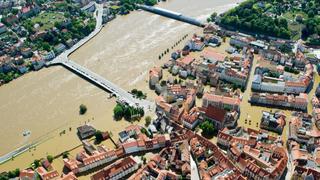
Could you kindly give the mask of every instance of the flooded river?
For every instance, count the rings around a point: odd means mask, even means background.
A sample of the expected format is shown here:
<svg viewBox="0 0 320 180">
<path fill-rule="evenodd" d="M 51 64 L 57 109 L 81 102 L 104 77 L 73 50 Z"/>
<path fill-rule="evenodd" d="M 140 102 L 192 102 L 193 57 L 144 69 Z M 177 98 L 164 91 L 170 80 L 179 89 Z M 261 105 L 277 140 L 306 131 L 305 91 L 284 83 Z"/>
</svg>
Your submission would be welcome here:
<svg viewBox="0 0 320 180">
<path fill-rule="evenodd" d="M 50 137 L 51 139 L 7 163 L 0 166 L 0 170 L 5 170 L 17 167 L 23 168 L 34 159 L 46 156 L 46 154 L 55 154 L 79 144 L 75 132 L 76 127 L 87 122 L 102 130 L 120 131 L 128 123 L 124 121 L 116 122 L 112 121 L 112 110 L 115 103 L 113 99 L 108 99 L 107 93 L 65 69 L 57 66 L 43 69 L 37 72 L 31 72 L 8 84 L 0 87 L 0 120 L 1 126 L 0 137 L 0 155 L 3 155 L 23 145 L 34 141 L 42 137 Z M 158 56 L 165 50 L 169 48 L 186 34 L 192 35 L 195 31 L 201 30 L 197 27 L 179 22 L 142 11 L 137 11 L 125 16 L 120 16 L 106 25 L 98 35 L 71 55 L 71 59 L 117 84 L 127 90 L 138 88 L 148 93 L 150 100 L 153 96 L 147 85 L 147 70 L 153 66 L 162 64 L 165 60 L 158 60 Z M 221 12 L 236 5 L 241 0 L 168 0 L 158 6 L 171 10 L 180 12 L 186 15 L 200 19 L 204 21 L 213 11 Z M 85 116 L 79 116 L 79 104 L 84 104 L 89 108 Z M 29 129 L 32 134 L 28 137 L 23 137 L 22 132 Z M 65 134 L 59 135 L 63 130 L 67 130 Z"/>
</svg>

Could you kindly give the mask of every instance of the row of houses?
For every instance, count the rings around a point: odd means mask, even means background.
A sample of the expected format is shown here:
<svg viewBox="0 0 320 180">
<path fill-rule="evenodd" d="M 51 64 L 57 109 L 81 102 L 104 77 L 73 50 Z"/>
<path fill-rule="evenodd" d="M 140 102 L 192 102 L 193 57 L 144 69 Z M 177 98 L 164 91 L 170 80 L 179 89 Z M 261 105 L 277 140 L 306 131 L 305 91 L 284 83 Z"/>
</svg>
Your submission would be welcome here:
<svg viewBox="0 0 320 180">
<path fill-rule="evenodd" d="M 219 129 L 226 127 L 234 127 L 239 117 L 240 105 L 241 100 L 238 96 L 230 97 L 221 95 L 217 95 L 213 93 L 206 93 L 201 97 L 203 98 L 202 107 L 195 107 L 195 97 L 196 93 L 195 89 L 187 86 L 176 85 L 168 86 L 167 92 L 158 96 L 156 99 L 156 111 L 164 114 L 167 118 L 185 126 L 190 129 L 194 129 L 199 123 L 203 122 L 204 119 L 208 119 L 214 123 L 216 128 Z"/>
<path fill-rule="evenodd" d="M 97 173 L 91 176 L 91 180 L 102 180 L 106 179 L 111 180 L 116 180 L 121 179 L 126 176 L 137 170 L 138 170 L 139 166 L 140 163 L 135 159 L 131 156 L 130 156 L 122 159 L 118 160 Z"/>
<path fill-rule="evenodd" d="M 197 164 L 199 175 L 201 179 L 229 179 L 242 180 L 247 178 L 243 175 L 242 175 L 239 168 L 235 166 L 231 160 L 214 144 L 207 139 L 197 134 L 191 137 L 190 142 L 191 151 L 195 160 Z"/>
<path fill-rule="evenodd" d="M 238 54 L 228 57 L 222 53 L 216 52 L 213 50 L 206 49 L 202 52 L 201 59 L 196 59 L 190 56 L 187 56 L 173 61 L 172 65 L 171 73 L 176 76 L 178 73 L 181 78 L 186 78 L 189 76 L 195 77 L 202 81 L 202 83 L 206 83 L 214 86 L 218 85 L 219 80 L 228 82 L 244 88 L 246 87 L 247 82 L 249 75 L 253 58 L 253 55 L 250 49 L 244 48 L 243 50 L 243 54 Z"/>
<path fill-rule="evenodd" d="M 170 146 L 163 149 L 157 154 L 152 157 L 149 162 L 145 163 L 147 164 L 141 168 L 129 178 L 129 180 L 152 179 L 177 179 L 182 176 L 186 179 L 191 179 L 191 156 L 188 139 L 181 139 L 181 140 L 173 142 Z M 175 138 L 175 134 L 172 134 L 172 137 Z"/>
<path fill-rule="evenodd" d="M 256 69 L 257 74 L 255 74 L 253 79 L 251 88 L 255 91 L 268 92 L 277 93 L 281 93 L 296 94 L 305 93 L 309 89 L 312 84 L 313 80 L 313 67 L 310 63 L 305 67 L 305 71 L 303 75 L 296 79 L 290 78 L 292 77 L 287 77 L 277 78 L 265 76 L 264 74 L 260 74 L 260 69 Z"/>
<path fill-rule="evenodd" d="M 20 171 L 19 175 L 19 179 L 24 180 L 37 180 L 35 179 L 49 180 L 53 179 L 60 180 L 77 180 L 76 176 L 71 172 L 67 174 L 63 174 L 60 176 L 57 170 L 54 169 L 51 164 L 47 159 L 43 159 L 40 163 L 40 166 L 35 169 L 35 170 L 31 168 L 25 169 Z"/>
<path fill-rule="evenodd" d="M 171 54 L 171 60 L 163 67 L 169 68 L 169 72 L 173 75 L 179 75 L 179 77 L 184 79 L 190 77 L 199 79 L 203 84 L 209 84 L 213 86 L 217 86 L 220 81 L 224 81 L 235 85 L 241 88 L 245 89 L 251 68 L 251 66 L 253 59 L 253 55 L 254 49 L 246 46 L 242 48 L 242 54 L 234 54 L 229 57 L 222 53 L 213 50 L 209 48 L 204 49 L 205 46 L 219 46 L 221 43 L 221 37 L 214 35 L 208 35 L 208 34 L 203 37 L 196 35 L 191 39 L 181 51 L 179 50 Z M 200 58 L 195 58 L 189 55 L 189 51 L 202 51 Z M 157 79 L 157 75 L 154 75 L 153 71 L 150 71 L 150 81 L 156 82 L 158 81 L 151 78 Z"/>
<path fill-rule="evenodd" d="M 289 134 L 287 145 L 288 143 L 288 150 L 292 158 L 292 162 L 294 163 L 294 169 L 293 178 L 301 178 L 320 179 L 320 167 L 319 169 L 320 161 L 320 120 L 319 97 L 319 87 L 318 87 L 312 100 L 312 114 L 303 113 L 299 112 L 293 112 L 289 124 Z"/>
<path fill-rule="evenodd" d="M 266 106 L 283 108 L 288 109 L 294 109 L 303 111 L 307 111 L 308 103 L 308 95 L 304 93 L 300 93 L 300 94 L 295 96 L 293 95 L 270 94 L 268 93 L 252 93 L 250 98 L 249 101 L 251 104 L 254 104 Z"/>
<path fill-rule="evenodd" d="M 293 112 L 291 119 L 289 123 L 289 135 L 287 144 L 288 146 L 288 150 L 292 159 L 294 165 L 294 169 L 293 177 L 308 177 L 316 179 L 320 177 L 320 171 L 319 167 L 320 163 L 320 130 L 317 128 L 316 123 L 319 112 L 316 111 L 311 115 L 304 113 Z"/>
<path fill-rule="evenodd" d="M 209 105 L 220 108 L 220 109 L 233 110 L 239 112 L 240 112 L 240 107 L 241 99 L 238 97 L 230 97 L 226 96 L 218 95 L 211 93 L 206 93 L 203 95 L 202 106 L 202 107 L 207 108 Z"/>
<path fill-rule="evenodd" d="M 133 125 L 126 128 L 126 132 L 129 137 L 125 138 L 120 135 L 121 139 L 117 149 L 108 149 L 103 146 L 99 146 L 96 148 L 86 141 L 83 141 L 84 150 L 78 153 L 75 159 L 70 159 L 68 158 L 64 159 L 64 163 L 65 167 L 77 175 L 83 173 L 92 169 L 112 162 L 120 158 L 131 154 L 140 152 L 149 151 L 165 147 L 170 144 L 170 137 L 163 135 L 156 135 L 150 139 L 146 135 L 141 132 L 142 127 L 137 125 Z M 129 138 L 134 136 L 136 138 Z"/>
<path fill-rule="evenodd" d="M 314 56 L 310 56 L 310 53 L 304 53 L 302 50 L 298 48 L 296 53 L 295 55 L 291 55 L 285 54 L 281 52 L 274 47 L 273 48 L 265 49 L 259 51 L 259 54 L 263 59 L 271 61 L 271 62 L 279 64 L 284 66 L 288 68 L 291 68 L 300 70 L 304 70 L 305 66 L 310 63 L 313 64 L 317 64 L 319 61 L 319 59 Z M 304 48 L 303 49 L 304 51 L 308 51 Z"/>
<path fill-rule="evenodd" d="M 13 71 L 14 71 L 18 72 L 22 74 L 26 73 L 29 69 L 31 67 L 35 70 L 39 70 L 40 69 L 44 66 L 46 61 L 50 61 L 51 60 L 55 57 L 55 53 L 52 51 L 49 52 L 45 51 L 36 51 L 32 52 L 27 48 L 22 50 L 21 54 L 22 55 L 13 57 L 6 55 L 0 56 L 0 73 L 7 73 Z M 31 57 L 28 56 L 29 52 L 31 52 Z M 31 65 L 30 67 L 29 65 L 30 63 Z M 27 57 L 29 58 L 24 58 Z"/>
</svg>

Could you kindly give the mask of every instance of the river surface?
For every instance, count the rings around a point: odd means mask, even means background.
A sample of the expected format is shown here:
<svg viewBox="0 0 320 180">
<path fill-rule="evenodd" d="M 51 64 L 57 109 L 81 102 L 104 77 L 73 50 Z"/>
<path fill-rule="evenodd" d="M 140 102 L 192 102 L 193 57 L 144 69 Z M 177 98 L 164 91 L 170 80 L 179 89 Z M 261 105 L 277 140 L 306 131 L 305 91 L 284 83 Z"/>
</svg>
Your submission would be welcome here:
<svg viewBox="0 0 320 180">
<path fill-rule="evenodd" d="M 29 73 L 7 84 L 0 87 L 0 120 L 1 126 L 0 137 L 0 156 L 5 154 L 25 144 L 50 135 L 54 132 L 68 129 L 72 126 L 72 138 L 53 140 L 44 147 L 38 147 L 39 151 L 38 156 L 50 153 L 55 153 L 63 150 L 63 146 L 79 144 L 76 141 L 75 128 L 88 121 L 99 129 L 106 130 L 121 130 L 126 123 L 122 122 L 113 122 L 112 117 L 112 111 L 115 101 L 108 99 L 108 94 L 102 90 L 82 79 L 62 67 L 56 66 Z M 158 56 L 165 50 L 169 48 L 185 35 L 189 33 L 189 38 L 194 32 L 202 30 L 197 27 L 142 11 L 137 11 L 125 16 L 119 16 L 114 20 L 106 25 L 98 35 L 76 51 L 69 58 L 86 67 L 117 84 L 128 91 L 134 88 L 141 89 L 148 94 L 151 100 L 154 96 L 147 86 L 147 71 L 153 66 L 162 64 L 165 60 L 158 60 Z M 241 0 L 167 0 L 167 2 L 159 3 L 160 7 L 179 12 L 204 21 L 213 12 L 222 12 L 236 5 Z M 79 106 L 83 102 L 89 108 L 85 116 L 79 116 Z M 23 137 L 22 132 L 29 129 L 32 134 L 28 137 Z M 33 152 L 31 156 L 37 156 L 37 152 Z M 29 157 L 28 161 L 35 157 Z"/>
</svg>

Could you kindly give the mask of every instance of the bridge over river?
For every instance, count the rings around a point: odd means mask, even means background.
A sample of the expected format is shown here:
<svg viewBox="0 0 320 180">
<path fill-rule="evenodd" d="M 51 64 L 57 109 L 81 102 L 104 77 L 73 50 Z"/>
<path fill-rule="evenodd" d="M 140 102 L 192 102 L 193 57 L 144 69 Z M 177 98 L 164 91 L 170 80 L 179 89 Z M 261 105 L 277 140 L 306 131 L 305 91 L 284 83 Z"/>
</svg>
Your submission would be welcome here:
<svg viewBox="0 0 320 180">
<path fill-rule="evenodd" d="M 83 45 L 92 38 L 99 33 L 103 26 L 102 23 L 103 5 L 95 4 L 97 9 L 96 20 L 96 25 L 95 30 L 86 37 L 73 46 L 69 49 L 64 52 L 51 61 L 46 63 L 47 66 L 56 65 L 61 65 L 65 67 L 71 71 L 79 75 L 89 81 L 93 83 L 103 89 L 113 94 L 117 97 L 119 101 L 125 102 L 131 106 L 142 107 L 146 110 L 151 110 L 154 104 L 152 102 L 145 100 L 135 98 L 134 96 L 126 91 L 115 84 L 90 70 L 80 65 L 75 62 L 68 59 L 68 56 L 73 52 Z"/>
<path fill-rule="evenodd" d="M 137 5 L 137 7 L 143 10 L 153 13 L 169 18 L 177 20 L 183 22 L 193 25 L 201 27 L 204 27 L 205 25 L 205 24 L 194 18 L 186 16 L 180 13 L 175 12 L 168 10 L 157 7 L 155 7 L 144 5 Z"/>
<path fill-rule="evenodd" d="M 146 110 L 153 110 L 154 102 L 138 99 L 131 94 L 126 91 L 115 84 L 90 70 L 80 65 L 75 62 L 68 59 L 68 56 L 87 42 L 98 34 L 103 27 L 102 23 L 103 5 L 95 4 L 96 8 L 95 19 L 96 17 L 96 25 L 95 30 L 86 37 L 82 39 L 77 43 L 69 49 L 65 51 L 51 61 L 46 62 L 46 66 L 61 65 L 99 87 L 107 91 L 112 93 L 117 96 L 118 100 L 128 103 L 129 105 L 142 107 Z M 205 26 L 200 22 L 192 18 L 184 16 L 182 14 L 169 11 L 164 9 L 147 6 L 141 6 L 140 4 L 140 8 L 150 12 L 181 21 L 194 25 L 201 27 Z M 44 140 L 42 139 L 32 144 L 28 144 L 21 147 L 1 157 L 0 158 L 0 164 L 28 150 L 32 146 L 36 145 Z"/>
<path fill-rule="evenodd" d="M 115 84 L 90 70 L 68 59 L 68 56 L 76 50 L 98 34 L 103 27 L 102 23 L 103 5 L 95 4 L 96 8 L 95 19 L 96 17 L 96 25 L 95 30 L 86 37 L 81 40 L 69 49 L 65 51 L 51 61 L 46 63 L 47 66 L 56 65 L 61 65 L 91 82 L 103 89 L 114 94 L 120 101 L 125 102 L 130 105 L 133 106 L 143 107 L 145 110 L 149 110 L 153 109 L 154 103 L 149 101 L 135 98 L 134 96 L 126 91 Z M 147 11 L 151 12 L 170 18 L 185 22 L 196 26 L 203 27 L 204 25 L 200 22 L 195 19 L 181 15 L 182 14 L 159 8 L 142 5 L 138 5 L 138 7 Z"/>
</svg>

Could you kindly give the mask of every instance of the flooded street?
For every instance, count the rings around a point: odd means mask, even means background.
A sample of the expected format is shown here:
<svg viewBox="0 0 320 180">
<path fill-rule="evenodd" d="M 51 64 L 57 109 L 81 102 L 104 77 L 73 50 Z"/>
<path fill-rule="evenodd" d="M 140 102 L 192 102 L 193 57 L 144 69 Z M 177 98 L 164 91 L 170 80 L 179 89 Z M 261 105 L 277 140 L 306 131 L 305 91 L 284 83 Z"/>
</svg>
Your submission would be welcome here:
<svg viewBox="0 0 320 180">
<path fill-rule="evenodd" d="M 248 101 L 252 92 L 251 89 L 254 73 L 255 68 L 252 68 L 250 74 L 246 91 L 243 93 L 242 100 L 240 105 L 241 111 L 240 117 L 238 121 L 238 126 L 243 126 L 254 129 L 259 130 L 260 128 L 260 123 L 262 116 L 262 112 L 265 111 L 270 112 L 270 111 L 274 112 L 279 110 L 283 112 L 286 116 L 286 125 L 283 130 L 281 137 L 282 138 L 284 142 L 286 142 L 288 135 L 289 122 L 291 118 L 291 115 L 293 111 L 274 108 L 271 108 L 259 106 L 251 106 L 251 105 Z M 308 113 L 312 115 L 312 106 L 311 102 L 312 98 L 314 95 L 317 87 L 320 82 L 320 77 L 316 71 L 315 69 L 314 74 L 314 82 L 312 90 L 308 93 L 309 102 L 308 109 Z M 252 67 L 256 67 L 256 64 L 259 64 L 258 59 L 258 55 L 255 55 L 255 56 Z M 269 131 L 269 134 L 274 136 L 278 136 L 278 134 L 273 132 Z"/>
<path fill-rule="evenodd" d="M 79 144 L 76 134 L 76 127 L 87 122 L 99 129 L 117 132 L 130 123 L 124 121 L 116 122 L 112 120 L 112 110 L 115 103 L 114 99 L 109 100 L 107 93 L 72 73 L 62 67 L 57 66 L 43 69 L 37 72 L 31 72 L 8 84 L 0 87 L 0 122 L 2 126 L 0 133 L 0 152 L 1 156 L 23 145 L 44 137 L 51 139 L 23 154 L 11 161 L 0 166 L 0 170 L 9 170 L 17 167 L 23 168 L 37 158 L 44 157 L 48 154 L 54 155 Z M 129 91 L 134 88 L 140 89 L 147 93 L 149 99 L 153 99 L 154 95 L 148 88 L 147 81 L 147 71 L 153 66 L 162 64 L 165 60 L 158 60 L 158 56 L 165 50 L 169 48 L 186 34 L 191 35 L 200 29 L 196 27 L 142 11 L 137 11 L 125 16 L 119 16 L 114 20 L 106 25 L 98 35 L 70 56 L 69 58 L 84 66 Z M 170 0 L 158 6 L 171 10 L 177 11 L 189 16 L 204 20 L 214 11 L 221 12 L 236 5 L 239 0 Z M 79 116 L 79 104 L 84 104 L 89 108 L 85 116 Z M 28 137 L 23 137 L 22 132 L 29 129 L 32 134 Z M 67 130 L 65 134 L 59 135 L 63 130 Z"/>
</svg>

